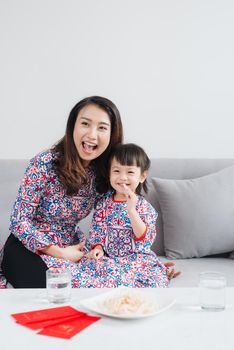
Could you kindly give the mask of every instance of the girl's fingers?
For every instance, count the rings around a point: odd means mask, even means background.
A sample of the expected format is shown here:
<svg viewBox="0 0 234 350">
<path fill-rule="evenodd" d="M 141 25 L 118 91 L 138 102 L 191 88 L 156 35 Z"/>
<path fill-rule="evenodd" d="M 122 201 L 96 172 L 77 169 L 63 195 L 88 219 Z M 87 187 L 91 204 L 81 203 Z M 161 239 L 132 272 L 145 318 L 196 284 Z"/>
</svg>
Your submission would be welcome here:
<svg viewBox="0 0 234 350">
<path fill-rule="evenodd" d="M 167 267 L 175 266 L 175 263 L 171 262 L 167 262 L 163 264 Z"/>
<path fill-rule="evenodd" d="M 93 257 L 93 251 L 90 251 L 86 254 L 85 255 L 86 257 L 92 259 Z"/>
<path fill-rule="evenodd" d="M 180 275 L 182 273 L 180 271 L 175 273 L 174 274 L 173 278 L 174 278 Z"/>
<path fill-rule="evenodd" d="M 125 193 L 124 193 L 127 198 L 133 200 L 134 200 L 135 196 L 136 196 L 134 192 L 128 187 L 124 184 L 123 183 L 123 187 L 125 191 Z"/>
<path fill-rule="evenodd" d="M 168 277 L 170 278 L 168 279 L 172 279 L 174 275 L 175 272 L 173 268 L 169 273 Z"/>
<path fill-rule="evenodd" d="M 181 274 L 181 272 L 180 271 L 176 272 L 175 271 L 175 267 L 174 269 L 175 263 L 171 262 L 167 262 L 165 263 L 164 264 L 168 270 L 168 278 L 171 279 L 175 278 Z M 170 270 L 169 272 L 170 268 L 172 268 L 171 272 Z"/>
<path fill-rule="evenodd" d="M 174 267 L 170 272 L 168 270 L 168 277 L 171 281 L 171 279 L 175 278 L 181 274 L 180 270 L 179 272 L 175 272 L 175 271 Z"/>
<path fill-rule="evenodd" d="M 101 256 L 101 252 L 97 251 L 99 252 L 94 253 L 94 257 L 92 257 L 96 260 L 98 260 Z"/>
<path fill-rule="evenodd" d="M 130 194 L 135 193 L 125 184 L 123 184 L 123 188 L 125 189 L 126 194 L 132 195 Z"/>
<path fill-rule="evenodd" d="M 100 251 L 96 251 L 94 254 L 95 258 L 98 258 L 100 254 Z"/>
<path fill-rule="evenodd" d="M 126 197 L 129 197 L 130 193 L 129 195 L 129 190 L 127 186 L 124 184 L 123 183 L 124 193 Z"/>
</svg>

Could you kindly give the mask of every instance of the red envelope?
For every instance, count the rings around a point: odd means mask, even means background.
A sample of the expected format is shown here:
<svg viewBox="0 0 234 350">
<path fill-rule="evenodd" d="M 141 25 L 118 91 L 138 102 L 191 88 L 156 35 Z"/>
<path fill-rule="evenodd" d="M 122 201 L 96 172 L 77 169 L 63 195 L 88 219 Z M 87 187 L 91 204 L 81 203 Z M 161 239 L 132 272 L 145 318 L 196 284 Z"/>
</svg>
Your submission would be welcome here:
<svg viewBox="0 0 234 350">
<path fill-rule="evenodd" d="M 101 319 L 101 317 L 85 315 L 86 316 L 82 316 L 77 319 L 68 321 L 61 324 L 56 325 L 49 327 L 47 327 L 39 332 L 37 333 L 39 334 L 56 337 L 60 338 L 69 339 L 73 336 L 81 331 L 86 328 L 93 323 Z"/>
<path fill-rule="evenodd" d="M 60 317 L 55 319 L 42 321 L 36 322 L 30 322 L 22 325 L 27 327 L 33 330 L 39 329 L 41 328 L 45 328 L 49 326 L 55 325 L 66 322 L 67 321 L 73 320 L 83 316 L 87 314 L 83 313 L 84 312 L 78 312 L 80 313 L 75 315 L 76 316 Z"/>
<path fill-rule="evenodd" d="M 61 307 L 51 308 L 48 309 L 36 310 L 28 312 L 18 313 L 10 315 L 19 323 L 23 325 L 33 322 L 37 322 L 41 321 L 52 320 L 65 317 L 72 316 L 80 315 L 81 312 L 69 306 L 65 306 Z"/>
</svg>

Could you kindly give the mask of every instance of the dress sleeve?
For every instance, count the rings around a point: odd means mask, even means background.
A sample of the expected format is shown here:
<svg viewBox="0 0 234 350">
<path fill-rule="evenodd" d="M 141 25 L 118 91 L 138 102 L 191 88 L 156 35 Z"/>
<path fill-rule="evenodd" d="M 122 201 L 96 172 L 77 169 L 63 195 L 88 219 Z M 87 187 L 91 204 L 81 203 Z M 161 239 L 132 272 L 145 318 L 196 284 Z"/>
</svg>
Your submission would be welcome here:
<svg viewBox="0 0 234 350">
<path fill-rule="evenodd" d="M 156 222 L 158 215 L 158 214 L 151 204 L 149 203 L 143 198 L 140 202 L 138 209 L 139 214 L 142 220 L 146 225 L 146 230 L 144 234 L 137 240 L 135 240 L 136 252 L 145 253 L 150 253 L 151 247 L 156 237 Z"/>
<path fill-rule="evenodd" d="M 26 248 L 35 253 L 39 250 L 55 243 L 53 241 L 44 231 L 40 231 L 34 226 L 33 221 L 36 212 L 47 181 L 48 174 L 47 165 L 42 162 L 41 158 L 36 157 L 31 160 L 27 168 L 23 179 L 21 183 L 11 216 L 10 223 L 10 230 L 23 244 Z"/>
<path fill-rule="evenodd" d="M 89 236 L 88 240 L 90 248 L 91 249 L 98 245 L 101 245 L 105 250 L 106 229 L 106 199 L 102 198 L 96 205 L 94 209 L 94 212 L 90 230 L 89 232 Z"/>
</svg>

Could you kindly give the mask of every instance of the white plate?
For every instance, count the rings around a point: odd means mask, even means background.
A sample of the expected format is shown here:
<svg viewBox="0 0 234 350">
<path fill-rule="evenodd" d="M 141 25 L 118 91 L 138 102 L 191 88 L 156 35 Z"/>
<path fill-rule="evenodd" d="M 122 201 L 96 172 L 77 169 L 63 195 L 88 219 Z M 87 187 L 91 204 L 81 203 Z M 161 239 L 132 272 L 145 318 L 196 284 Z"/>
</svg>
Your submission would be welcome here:
<svg viewBox="0 0 234 350">
<path fill-rule="evenodd" d="M 151 312 L 142 314 L 143 313 L 127 314 L 114 314 L 105 309 L 105 307 L 101 305 L 107 298 L 118 297 L 122 291 L 122 288 L 118 288 L 118 289 L 110 292 L 101 294 L 97 296 L 91 298 L 80 300 L 80 304 L 87 309 L 94 312 L 105 316 L 124 319 L 132 319 L 143 318 L 153 316 L 158 314 L 172 307 L 175 302 L 175 299 L 169 296 L 157 295 L 157 293 L 146 294 L 143 290 L 137 292 L 139 295 L 139 292 L 143 299 L 144 297 L 144 301 L 151 301 L 157 305 L 157 309 Z M 134 291 L 133 289 L 133 293 L 135 293 Z"/>
</svg>

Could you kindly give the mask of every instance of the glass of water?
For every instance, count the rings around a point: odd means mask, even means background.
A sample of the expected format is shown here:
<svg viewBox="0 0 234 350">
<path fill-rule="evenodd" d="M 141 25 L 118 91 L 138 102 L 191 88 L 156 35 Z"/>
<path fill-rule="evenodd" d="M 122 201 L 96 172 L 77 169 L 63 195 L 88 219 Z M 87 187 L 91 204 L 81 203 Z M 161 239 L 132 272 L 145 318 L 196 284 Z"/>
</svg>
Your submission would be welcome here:
<svg viewBox="0 0 234 350">
<path fill-rule="evenodd" d="M 200 273 L 200 305 L 203 310 L 214 311 L 221 311 L 225 309 L 226 297 L 226 280 L 225 276 L 221 273 L 213 271 L 208 271 Z"/>
<path fill-rule="evenodd" d="M 64 268 L 49 268 L 46 272 L 47 297 L 48 301 L 52 303 L 64 303 L 69 301 L 71 296 L 71 274 L 69 270 Z"/>
</svg>

